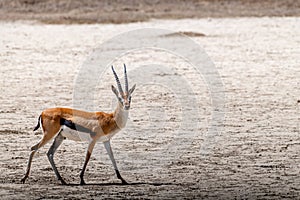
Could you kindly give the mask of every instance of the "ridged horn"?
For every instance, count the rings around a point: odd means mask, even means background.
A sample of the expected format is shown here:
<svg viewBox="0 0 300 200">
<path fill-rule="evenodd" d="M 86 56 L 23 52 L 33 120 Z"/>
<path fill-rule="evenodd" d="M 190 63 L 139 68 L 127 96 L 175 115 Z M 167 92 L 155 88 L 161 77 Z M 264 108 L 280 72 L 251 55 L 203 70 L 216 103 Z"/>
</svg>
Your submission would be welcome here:
<svg viewBox="0 0 300 200">
<path fill-rule="evenodd" d="M 125 86 L 125 92 L 128 93 L 128 80 L 127 75 L 126 66 L 124 63 L 124 72 Z"/>
<path fill-rule="evenodd" d="M 123 92 L 120 81 L 112 65 L 111 67 L 116 80 L 119 92 L 122 94 L 123 94 Z"/>
</svg>

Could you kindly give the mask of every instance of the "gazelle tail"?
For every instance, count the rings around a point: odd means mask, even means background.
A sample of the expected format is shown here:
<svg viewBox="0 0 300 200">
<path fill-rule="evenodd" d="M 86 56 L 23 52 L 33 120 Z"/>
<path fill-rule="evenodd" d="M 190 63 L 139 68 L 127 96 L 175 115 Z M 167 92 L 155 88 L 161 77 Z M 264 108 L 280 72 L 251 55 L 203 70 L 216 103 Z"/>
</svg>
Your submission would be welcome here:
<svg viewBox="0 0 300 200">
<path fill-rule="evenodd" d="M 38 119 L 38 122 L 36 126 L 33 131 L 37 131 L 35 130 L 39 129 L 41 121 L 41 114 Z"/>
</svg>

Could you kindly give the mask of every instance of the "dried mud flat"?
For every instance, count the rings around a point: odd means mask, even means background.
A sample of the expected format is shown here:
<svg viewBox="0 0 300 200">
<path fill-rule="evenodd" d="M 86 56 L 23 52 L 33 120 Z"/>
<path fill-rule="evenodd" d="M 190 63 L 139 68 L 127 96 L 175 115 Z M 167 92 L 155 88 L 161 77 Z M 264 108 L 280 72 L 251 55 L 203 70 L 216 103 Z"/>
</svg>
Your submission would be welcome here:
<svg viewBox="0 0 300 200">
<path fill-rule="evenodd" d="M 300 18 L 260 18 L 161 20 L 139 23 L 112 25 L 46 25 L 26 23 L 0 23 L 0 92 L 0 140 L 1 164 L 0 191 L 1 199 L 94 199 L 98 198 L 159 199 L 189 198 L 234 199 L 298 199 L 300 194 L 300 137 L 299 132 L 300 88 L 300 61 Z M 206 139 L 206 133 L 211 121 L 212 106 L 209 88 L 201 76 L 186 62 L 174 55 L 155 49 L 138 50 L 127 55 L 123 55 L 114 62 L 119 68 L 123 62 L 127 63 L 129 72 L 143 64 L 160 63 L 173 67 L 176 73 L 168 74 L 154 70 L 130 77 L 130 84 L 136 82 L 138 78 L 147 80 L 150 75 L 162 81 L 175 80 L 183 77 L 187 81 L 194 92 L 179 91 L 175 94 L 195 97 L 196 104 L 188 105 L 187 109 L 197 109 L 197 114 L 183 117 L 181 107 L 190 102 L 184 102 L 167 87 L 168 83 L 162 84 L 139 83 L 133 98 L 130 120 L 126 129 L 113 138 L 112 145 L 121 173 L 132 185 L 120 185 L 114 174 L 110 161 L 101 144 L 96 147 L 86 173 L 87 186 L 79 186 L 79 175 L 84 159 L 87 144 L 65 141 L 56 154 L 56 161 L 59 170 L 70 186 L 62 186 L 58 183 L 45 155 L 50 144 L 40 150 L 33 162 L 32 172 L 26 184 L 19 184 L 25 169 L 30 147 L 38 142 L 42 135 L 31 132 L 42 109 L 58 106 L 71 106 L 73 102 L 73 90 L 80 67 L 90 53 L 104 41 L 120 33 L 146 27 L 164 28 L 180 32 L 196 33 L 192 39 L 203 47 L 215 64 L 224 85 L 225 103 L 224 122 L 216 125 L 223 127 L 221 133 L 213 138 L 214 143 L 207 155 L 202 155 L 200 150 Z M 95 90 L 95 103 L 99 110 L 110 111 L 113 97 L 110 86 L 114 81 L 109 68 Z M 185 117 L 189 119 L 192 127 L 196 124 L 195 128 L 177 131 Z"/>
</svg>

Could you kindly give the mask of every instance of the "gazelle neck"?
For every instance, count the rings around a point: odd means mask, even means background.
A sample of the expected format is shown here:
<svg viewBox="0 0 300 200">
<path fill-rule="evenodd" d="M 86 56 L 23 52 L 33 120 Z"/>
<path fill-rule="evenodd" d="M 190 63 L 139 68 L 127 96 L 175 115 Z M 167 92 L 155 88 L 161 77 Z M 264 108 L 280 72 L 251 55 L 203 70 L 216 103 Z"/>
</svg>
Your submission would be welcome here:
<svg viewBox="0 0 300 200">
<path fill-rule="evenodd" d="M 125 110 L 121 107 L 123 107 L 119 101 L 116 109 L 114 113 L 114 120 L 116 121 L 117 125 L 120 129 L 124 128 L 126 125 L 129 113 L 129 110 Z"/>
</svg>

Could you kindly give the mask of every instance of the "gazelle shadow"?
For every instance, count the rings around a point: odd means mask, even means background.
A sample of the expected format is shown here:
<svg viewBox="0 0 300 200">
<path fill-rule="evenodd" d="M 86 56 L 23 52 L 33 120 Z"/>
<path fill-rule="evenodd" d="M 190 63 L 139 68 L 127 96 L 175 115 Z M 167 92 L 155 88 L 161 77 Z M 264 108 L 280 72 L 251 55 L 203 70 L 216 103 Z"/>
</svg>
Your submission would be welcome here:
<svg viewBox="0 0 300 200">
<path fill-rule="evenodd" d="M 157 183 L 143 182 L 134 182 L 126 184 L 120 183 L 88 183 L 84 185 L 78 184 L 66 184 L 66 186 L 123 186 L 140 185 L 150 185 L 155 186 L 172 185 L 178 185 L 180 184 L 173 183 L 169 183 L 165 182 L 167 183 L 160 182 L 162 183 L 156 182 Z"/>
</svg>

